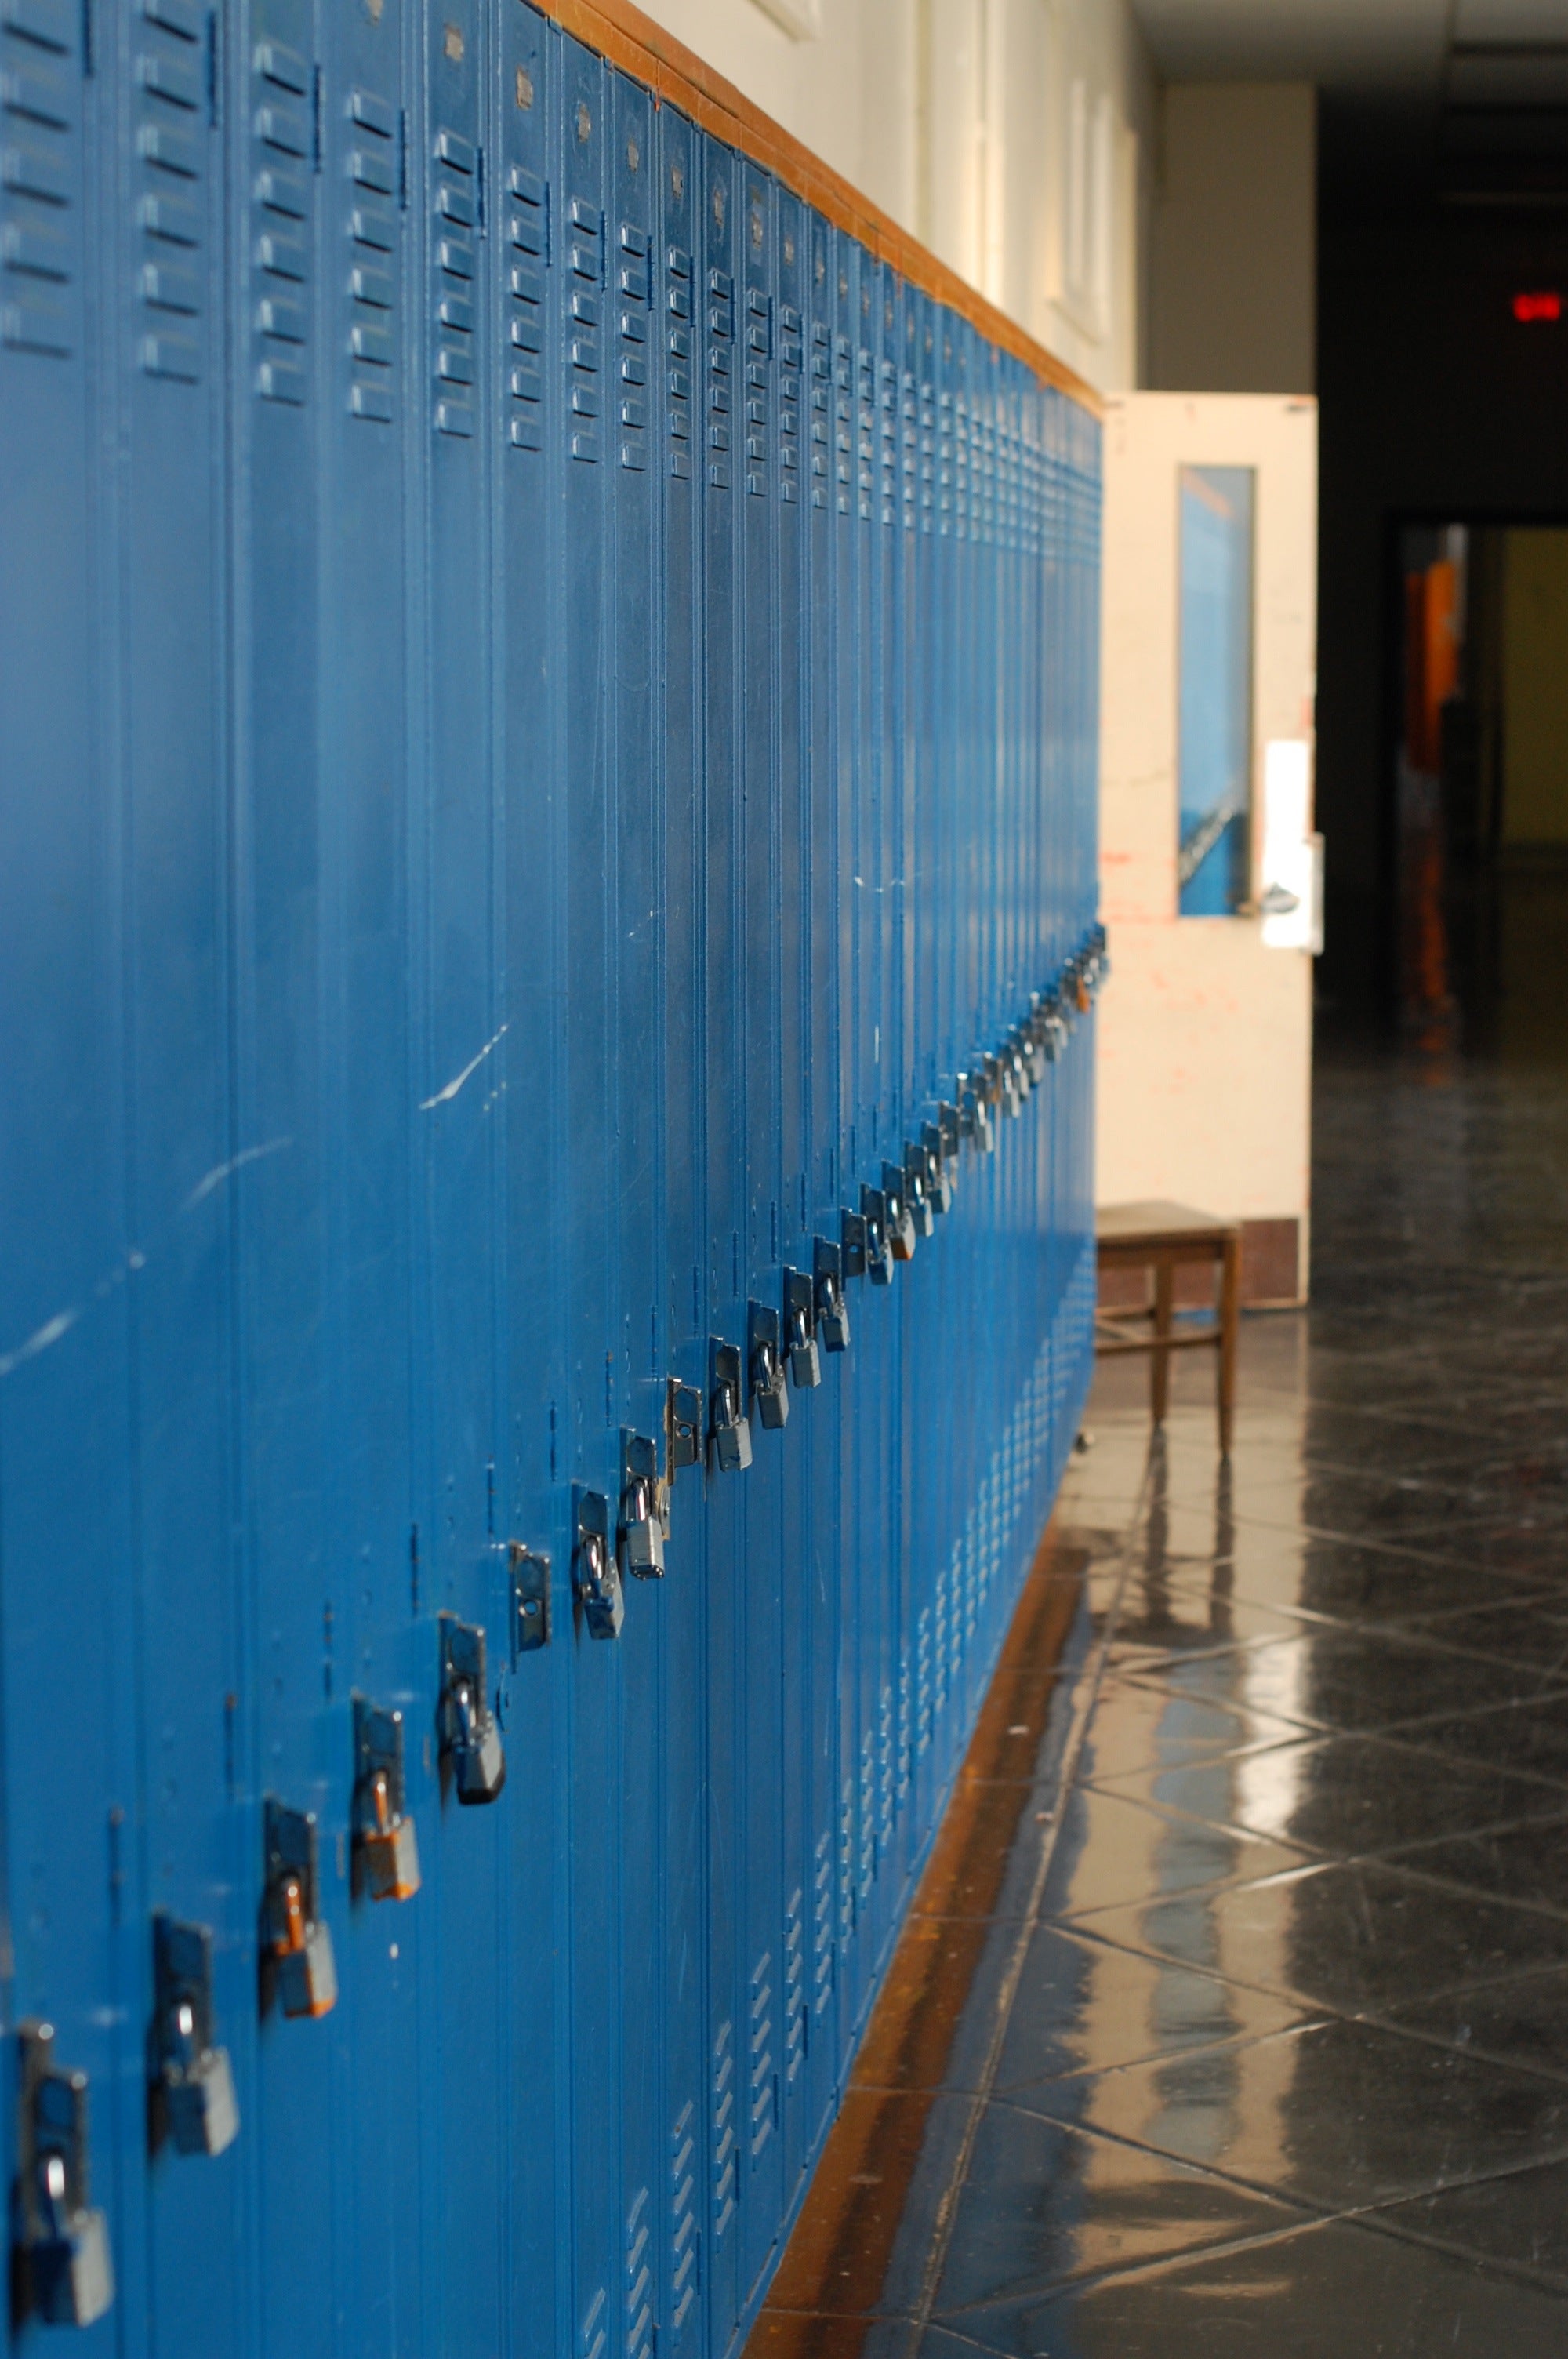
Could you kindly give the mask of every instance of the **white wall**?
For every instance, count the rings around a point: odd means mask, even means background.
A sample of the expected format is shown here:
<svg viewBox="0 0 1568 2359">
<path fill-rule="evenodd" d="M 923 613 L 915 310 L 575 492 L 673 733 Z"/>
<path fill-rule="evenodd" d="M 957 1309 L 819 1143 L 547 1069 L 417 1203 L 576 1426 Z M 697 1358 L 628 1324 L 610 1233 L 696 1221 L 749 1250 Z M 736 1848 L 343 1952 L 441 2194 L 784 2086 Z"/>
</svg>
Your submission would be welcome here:
<svg viewBox="0 0 1568 2359">
<path fill-rule="evenodd" d="M 1090 382 L 1105 389 L 1138 382 L 1141 255 L 1155 121 L 1155 89 L 1128 0 L 655 0 L 649 13 Z"/>
<path fill-rule="evenodd" d="M 1178 918 L 1178 470 L 1184 463 L 1256 468 L 1253 703 L 1254 896 L 1266 745 L 1276 740 L 1312 741 L 1315 654 L 1316 405 L 1309 399 L 1139 393 L 1109 402 L 1106 427 L 1101 735 L 1101 912 L 1108 929 L 1113 971 L 1099 1003 L 1097 1132 L 1098 1202 L 1171 1200 L 1246 1222 L 1298 1222 L 1298 1286 L 1304 1292 L 1310 1192 L 1311 956 L 1305 950 L 1267 947 L 1260 917 Z"/>
<path fill-rule="evenodd" d="M 1308 393 L 1315 387 L 1316 92 L 1307 84 L 1174 84 L 1161 92 L 1154 201 L 1147 383 L 1172 390 Z"/>
</svg>

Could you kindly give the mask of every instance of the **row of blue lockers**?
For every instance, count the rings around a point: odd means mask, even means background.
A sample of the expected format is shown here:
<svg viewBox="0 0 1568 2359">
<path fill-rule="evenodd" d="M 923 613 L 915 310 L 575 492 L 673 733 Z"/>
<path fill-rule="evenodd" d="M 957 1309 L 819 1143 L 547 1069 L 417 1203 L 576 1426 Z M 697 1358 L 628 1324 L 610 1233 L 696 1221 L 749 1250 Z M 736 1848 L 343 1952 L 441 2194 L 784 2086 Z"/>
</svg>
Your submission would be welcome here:
<svg viewBox="0 0 1568 2359">
<path fill-rule="evenodd" d="M 72 2328 L 83 2350 L 177 2359 L 718 2359 L 743 2338 L 820 2147 L 1075 1430 L 1089 1365 L 1098 437 L 1091 418 L 755 166 L 516 0 L 0 2 L 0 1468 L 5 2172 L 12 2187 L 12 2343 Z"/>
</svg>

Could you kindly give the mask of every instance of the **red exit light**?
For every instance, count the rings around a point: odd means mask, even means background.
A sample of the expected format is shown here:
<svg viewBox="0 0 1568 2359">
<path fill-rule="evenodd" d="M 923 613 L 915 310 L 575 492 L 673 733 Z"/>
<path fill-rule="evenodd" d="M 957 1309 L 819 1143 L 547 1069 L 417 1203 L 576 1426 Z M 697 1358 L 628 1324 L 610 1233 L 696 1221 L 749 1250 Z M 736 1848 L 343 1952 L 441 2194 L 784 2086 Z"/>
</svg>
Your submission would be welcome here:
<svg viewBox="0 0 1568 2359">
<path fill-rule="evenodd" d="M 1516 293 L 1512 299 L 1513 316 L 1521 323 L 1561 321 L 1563 311 L 1563 297 L 1558 291 L 1544 290 Z"/>
</svg>

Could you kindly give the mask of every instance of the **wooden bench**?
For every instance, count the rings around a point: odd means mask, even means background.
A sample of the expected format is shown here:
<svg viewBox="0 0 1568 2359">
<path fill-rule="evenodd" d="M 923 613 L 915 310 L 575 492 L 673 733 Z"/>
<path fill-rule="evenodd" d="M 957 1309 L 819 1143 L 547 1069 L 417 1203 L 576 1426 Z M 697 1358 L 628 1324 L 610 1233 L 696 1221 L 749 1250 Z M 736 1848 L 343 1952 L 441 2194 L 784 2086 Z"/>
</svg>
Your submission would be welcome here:
<svg viewBox="0 0 1568 2359">
<path fill-rule="evenodd" d="M 1156 1427 L 1164 1424 L 1168 1402 L 1170 1353 L 1179 1350 L 1213 1347 L 1218 1353 L 1217 1389 L 1220 1451 L 1228 1457 L 1232 1440 L 1238 1313 L 1240 1223 L 1173 1203 L 1152 1201 L 1104 1206 L 1096 1212 L 1098 1269 L 1153 1271 L 1152 1299 L 1139 1307 L 1096 1310 L 1096 1353 L 1152 1353 L 1152 1412 Z M 1176 1268 L 1188 1263 L 1218 1266 L 1218 1299 L 1213 1321 L 1195 1330 L 1173 1331 L 1173 1278 Z M 1151 1333 L 1129 1335 L 1126 1328 L 1152 1321 Z"/>
</svg>

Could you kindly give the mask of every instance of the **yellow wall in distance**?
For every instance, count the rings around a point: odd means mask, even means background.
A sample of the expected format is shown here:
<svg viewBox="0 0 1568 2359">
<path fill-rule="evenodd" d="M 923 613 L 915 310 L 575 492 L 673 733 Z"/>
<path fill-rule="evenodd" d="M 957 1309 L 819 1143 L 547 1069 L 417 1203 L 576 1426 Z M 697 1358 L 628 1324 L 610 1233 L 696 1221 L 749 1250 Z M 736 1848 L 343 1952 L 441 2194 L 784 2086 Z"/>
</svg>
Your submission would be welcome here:
<svg viewBox="0 0 1568 2359">
<path fill-rule="evenodd" d="M 1503 676 L 1505 790 L 1503 835 L 1509 845 L 1568 845 L 1568 529 L 1519 527 L 1507 532 Z"/>
</svg>

